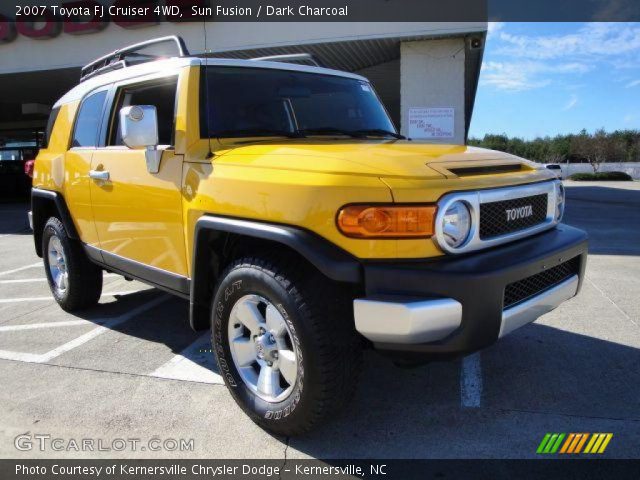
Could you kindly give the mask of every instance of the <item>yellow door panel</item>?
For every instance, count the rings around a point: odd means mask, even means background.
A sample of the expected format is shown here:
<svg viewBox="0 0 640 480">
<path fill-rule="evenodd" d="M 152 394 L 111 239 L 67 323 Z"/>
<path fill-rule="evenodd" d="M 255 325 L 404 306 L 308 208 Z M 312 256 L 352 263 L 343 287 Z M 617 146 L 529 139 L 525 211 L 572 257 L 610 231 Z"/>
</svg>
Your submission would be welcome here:
<svg viewBox="0 0 640 480">
<path fill-rule="evenodd" d="M 95 151 L 93 148 L 79 149 L 74 148 L 68 151 L 64 156 L 64 174 L 65 176 L 63 194 L 65 200 L 81 239 L 86 244 L 97 247 L 99 242 L 97 232 L 93 220 L 93 215 L 91 198 L 89 173 L 92 157 Z M 54 172 L 56 167 L 54 162 Z"/>
<path fill-rule="evenodd" d="M 107 171 L 110 177 L 108 181 L 91 180 L 91 193 L 95 223 L 101 247 L 104 251 L 147 265 L 181 275 L 187 275 L 187 268 L 182 218 L 181 187 L 183 157 L 168 149 L 163 154 L 158 174 L 149 173 L 146 166 L 144 150 L 131 150 L 125 147 L 97 149 L 93 156 L 92 169 Z"/>
</svg>

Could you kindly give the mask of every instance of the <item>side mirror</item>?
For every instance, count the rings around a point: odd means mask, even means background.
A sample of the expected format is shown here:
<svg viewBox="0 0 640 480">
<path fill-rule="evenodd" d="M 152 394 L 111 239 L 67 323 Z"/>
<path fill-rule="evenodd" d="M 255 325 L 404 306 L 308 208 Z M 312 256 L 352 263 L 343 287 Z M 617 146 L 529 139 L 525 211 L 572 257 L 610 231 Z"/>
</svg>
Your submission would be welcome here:
<svg viewBox="0 0 640 480">
<path fill-rule="evenodd" d="M 157 149 L 159 139 L 156 107 L 151 105 L 134 105 L 121 108 L 119 115 L 120 134 L 124 144 L 131 149 L 145 149 L 145 155 L 148 171 L 151 173 L 158 173 L 159 169 L 161 156 L 162 152 Z"/>
<path fill-rule="evenodd" d="M 140 106 L 135 105 L 124 107 L 120 110 L 120 131 L 123 142 L 126 146 L 132 149 L 139 149 L 158 145 L 158 128 L 157 115 L 155 106 L 145 105 Z"/>
</svg>

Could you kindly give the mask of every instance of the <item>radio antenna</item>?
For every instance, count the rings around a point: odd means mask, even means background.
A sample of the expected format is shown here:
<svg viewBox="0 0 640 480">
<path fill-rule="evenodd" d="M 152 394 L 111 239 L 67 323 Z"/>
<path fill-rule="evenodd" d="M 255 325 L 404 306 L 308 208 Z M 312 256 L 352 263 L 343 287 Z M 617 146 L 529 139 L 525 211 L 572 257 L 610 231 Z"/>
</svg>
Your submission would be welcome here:
<svg viewBox="0 0 640 480">
<path fill-rule="evenodd" d="M 212 150 L 211 143 L 210 119 L 209 100 L 208 64 L 207 59 L 207 38 L 206 21 L 203 20 L 204 46 L 204 57 L 205 61 L 204 68 L 205 99 L 205 104 L 206 122 L 208 145 L 208 151 L 205 159 L 212 159 L 215 155 Z"/>
</svg>

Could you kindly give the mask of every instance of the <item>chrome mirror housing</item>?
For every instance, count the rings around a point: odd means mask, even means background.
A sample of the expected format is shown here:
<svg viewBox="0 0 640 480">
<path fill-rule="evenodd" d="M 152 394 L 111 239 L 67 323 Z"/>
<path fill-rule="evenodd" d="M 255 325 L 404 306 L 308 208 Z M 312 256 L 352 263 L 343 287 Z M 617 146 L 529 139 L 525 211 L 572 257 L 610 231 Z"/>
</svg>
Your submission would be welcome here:
<svg viewBox="0 0 640 480">
<path fill-rule="evenodd" d="M 120 133 L 124 144 L 131 149 L 145 149 L 145 157 L 148 171 L 151 173 L 158 173 L 160 165 L 161 156 L 162 152 L 157 149 L 159 140 L 157 114 L 156 107 L 151 105 L 134 105 L 121 108 L 119 113 L 120 119 Z"/>
</svg>

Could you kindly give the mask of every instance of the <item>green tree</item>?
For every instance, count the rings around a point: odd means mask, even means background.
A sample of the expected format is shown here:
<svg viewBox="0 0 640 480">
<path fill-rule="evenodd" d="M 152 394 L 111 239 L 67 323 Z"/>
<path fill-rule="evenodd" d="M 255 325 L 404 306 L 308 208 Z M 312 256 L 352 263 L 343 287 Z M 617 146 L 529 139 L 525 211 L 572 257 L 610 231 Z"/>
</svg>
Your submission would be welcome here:
<svg viewBox="0 0 640 480">
<path fill-rule="evenodd" d="M 486 134 L 482 139 L 470 138 L 468 142 L 469 145 L 507 152 L 534 161 L 548 163 L 558 163 L 566 161 L 588 161 L 596 172 L 603 162 L 635 162 L 640 161 L 640 130 L 621 130 L 608 133 L 602 128 L 591 134 L 584 129 L 576 134 L 557 135 L 553 137 L 539 137 L 528 141 L 518 137 L 510 137 L 505 134 Z"/>
</svg>

